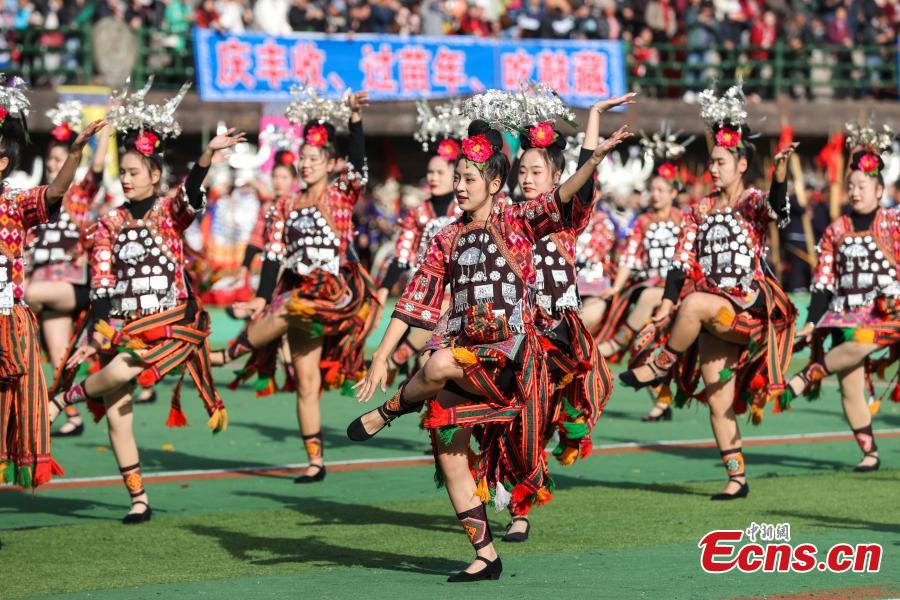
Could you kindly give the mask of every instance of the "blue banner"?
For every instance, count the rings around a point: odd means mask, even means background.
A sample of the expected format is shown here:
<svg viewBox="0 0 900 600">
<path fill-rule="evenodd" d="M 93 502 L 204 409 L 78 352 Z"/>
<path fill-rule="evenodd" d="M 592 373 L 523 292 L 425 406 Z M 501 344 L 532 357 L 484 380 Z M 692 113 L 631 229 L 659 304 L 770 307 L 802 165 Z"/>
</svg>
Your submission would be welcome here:
<svg viewBox="0 0 900 600">
<path fill-rule="evenodd" d="M 518 89 L 521 82 L 531 79 L 549 84 L 571 105 L 586 107 L 599 100 L 625 94 L 625 70 L 622 44 L 615 41 L 489 40 L 461 36 L 441 38 L 370 35 L 339 36 L 305 35 L 278 37 L 252 33 L 231 35 L 204 29 L 194 29 L 194 45 L 199 94 L 206 101 L 289 101 L 291 84 L 308 83 L 324 94 L 337 95 L 346 89 L 369 90 L 372 101 L 428 99 L 473 94 L 489 89 Z"/>
</svg>

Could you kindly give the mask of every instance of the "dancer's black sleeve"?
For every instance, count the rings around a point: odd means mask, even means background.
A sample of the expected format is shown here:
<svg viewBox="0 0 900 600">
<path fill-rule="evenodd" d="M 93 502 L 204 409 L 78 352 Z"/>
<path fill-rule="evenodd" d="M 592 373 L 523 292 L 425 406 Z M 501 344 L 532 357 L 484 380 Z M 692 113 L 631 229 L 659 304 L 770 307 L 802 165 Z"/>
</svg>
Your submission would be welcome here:
<svg viewBox="0 0 900 600">
<path fill-rule="evenodd" d="M 399 266 L 396 260 L 391 260 L 387 271 L 379 287 L 391 290 L 402 275 L 405 270 Z"/>
<path fill-rule="evenodd" d="M 585 184 L 579 189 L 578 194 L 579 201 L 583 204 L 588 204 L 592 202 L 594 193 L 594 178 L 592 175 Z M 579 155 L 578 164 L 579 170 L 593 155 L 594 151 L 582 148 Z"/>
<path fill-rule="evenodd" d="M 777 216 L 777 223 L 785 222 L 789 217 L 790 213 L 790 205 L 787 193 L 787 180 L 780 182 L 773 177 L 770 188 L 768 198 L 769 205 Z"/>
<path fill-rule="evenodd" d="M 266 299 L 267 302 L 270 302 L 276 286 L 278 273 L 280 269 L 280 263 L 274 260 L 266 259 L 263 263 L 260 276 L 260 280 L 256 296 Z"/>
<path fill-rule="evenodd" d="M 812 293 L 808 309 L 807 323 L 817 323 L 825 313 L 829 306 L 833 296 L 831 292 L 824 290 L 817 290 Z"/>
<path fill-rule="evenodd" d="M 249 269 L 252 265 L 254 259 L 258 254 L 262 252 L 262 249 L 254 245 L 250 245 L 248 244 L 245 249 L 245 253 L 243 261 L 242 266 Z"/>
<path fill-rule="evenodd" d="M 686 279 L 686 275 L 683 270 L 672 268 L 668 272 L 665 284 L 663 298 L 670 300 L 674 303 L 677 304 Z"/>
<path fill-rule="evenodd" d="M 356 170 L 361 172 L 365 166 L 366 160 L 365 138 L 361 121 L 356 122 L 350 121 L 348 126 L 350 135 L 350 142 L 348 156 L 348 160 Z"/>
<path fill-rule="evenodd" d="M 200 166 L 198 162 L 195 162 L 187 176 L 185 183 L 185 189 L 189 204 L 196 211 L 203 208 L 204 196 L 201 188 L 204 180 L 209 170 L 209 166 L 204 167 Z"/>
<path fill-rule="evenodd" d="M 91 301 L 90 311 L 93 322 L 96 323 L 102 320 L 108 320 L 111 309 L 111 300 L 107 297 L 103 297 L 101 298 L 96 298 Z"/>
</svg>

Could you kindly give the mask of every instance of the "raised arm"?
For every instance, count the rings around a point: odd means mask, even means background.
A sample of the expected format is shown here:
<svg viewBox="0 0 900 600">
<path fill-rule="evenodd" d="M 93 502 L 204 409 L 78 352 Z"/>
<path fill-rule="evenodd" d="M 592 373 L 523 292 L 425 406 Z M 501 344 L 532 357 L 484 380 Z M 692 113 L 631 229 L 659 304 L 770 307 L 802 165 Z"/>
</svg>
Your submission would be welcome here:
<svg viewBox="0 0 900 600">
<path fill-rule="evenodd" d="M 768 207 L 773 218 L 779 226 L 786 226 L 790 217 L 790 206 L 787 191 L 788 160 L 800 143 L 795 142 L 785 148 L 774 157 L 775 167 L 767 199 Z"/>
<path fill-rule="evenodd" d="M 66 160 L 55 178 L 48 186 L 45 196 L 48 213 L 53 211 L 71 185 L 82 155 L 83 150 L 88 140 L 107 125 L 106 120 L 98 120 L 89 124 L 77 137 L 71 146 Z"/>
<path fill-rule="evenodd" d="M 627 131 L 629 126 L 625 125 L 615 132 L 608 138 L 597 145 L 589 159 L 571 176 L 559 186 L 559 198 L 561 203 L 565 204 L 569 203 L 582 187 L 591 180 L 597 167 L 607 155 L 611 151 L 627 139 L 633 136 L 633 132 Z"/>
<path fill-rule="evenodd" d="M 351 114 L 348 126 L 350 135 L 350 145 L 348 155 L 349 162 L 351 163 L 356 171 L 362 172 L 366 165 L 366 161 L 365 138 L 362 123 L 362 109 L 370 105 L 367 91 L 360 91 L 350 96 L 348 101 L 351 109 Z"/>
</svg>

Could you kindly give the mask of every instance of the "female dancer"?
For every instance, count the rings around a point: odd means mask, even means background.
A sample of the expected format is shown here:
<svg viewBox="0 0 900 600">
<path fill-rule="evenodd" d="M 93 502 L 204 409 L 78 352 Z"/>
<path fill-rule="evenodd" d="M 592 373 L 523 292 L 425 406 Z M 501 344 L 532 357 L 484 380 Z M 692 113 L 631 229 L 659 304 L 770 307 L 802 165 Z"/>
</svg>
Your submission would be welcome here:
<svg viewBox="0 0 900 600">
<path fill-rule="evenodd" d="M 566 182 L 534 200 L 511 204 L 497 200 L 510 166 L 502 151 L 502 135 L 478 119 L 470 124 L 469 135 L 463 142 L 463 155 L 456 165 L 456 196 L 465 215 L 442 230 L 432 241 L 421 265 L 399 302 L 365 379 L 357 384 L 359 400 L 368 401 L 378 388 L 386 391 L 387 360 L 408 327 L 435 328 L 445 284 L 449 284 L 452 303 L 444 337 L 423 368 L 403 383 L 393 398 L 349 424 L 348 437 L 355 441 L 366 441 L 400 415 L 420 410 L 431 399 L 424 425 L 431 431 L 439 481 L 445 482 L 455 511 L 475 550 L 477 558 L 465 570 L 449 578 L 450 583 L 499 578 L 503 567 L 493 545 L 484 503 L 492 503 L 498 510 L 510 506 L 517 515 L 526 514 L 534 503 L 546 503 L 552 496 L 553 484 L 547 472 L 543 448 L 543 431 L 549 399 L 549 380 L 540 337 L 534 325 L 529 289 L 535 278 L 532 245 L 542 237 L 571 226 L 572 199 L 588 181 L 604 155 L 631 135 L 622 128 L 595 149 L 589 160 Z M 474 429 L 482 451 L 475 461 L 475 479 L 470 471 L 469 443 Z"/>
<path fill-rule="evenodd" d="M 132 426 L 132 400 L 133 380 L 145 388 L 156 384 L 163 376 L 180 368 L 180 377 L 189 372 L 210 416 L 209 426 L 215 433 L 227 428 L 227 414 L 212 381 L 208 352 L 209 316 L 199 308 L 192 289 L 186 278 L 183 234 L 206 204 L 201 186 L 215 153 L 243 141 L 244 135 L 231 130 L 212 139 L 181 185 L 174 187 L 168 195 L 160 196 L 164 139 L 176 137 L 181 131 L 172 114 L 188 88 L 184 86 L 178 96 L 162 106 L 146 106 L 143 101 L 150 85 L 131 95 L 125 90 L 108 116 L 123 137 L 120 153 L 120 179 L 127 202 L 123 207 L 111 210 L 89 235 L 92 240 L 90 263 L 92 282 L 90 317 L 96 328 L 89 341 L 72 352 L 54 386 L 56 394 L 51 400 L 51 420 L 69 404 L 85 401 L 96 415 L 106 414 L 111 445 L 132 504 L 122 523 L 139 524 L 150 520 L 152 513 L 142 480 L 139 456 Z M 79 365 L 97 354 L 103 368 L 78 383 L 72 383 Z M 180 426 L 187 424 L 180 407 L 180 379 L 167 425 Z"/>
<path fill-rule="evenodd" d="M 404 274 L 411 276 L 417 266 L 420 249 L 426 249 L 432 237 L 442 228 L 460 216 L 461 212 L 455 198 L 453 186 L 454 168 L 460 154 L 460 139 L 464 136 L 470 120 L 461 114 L 458 101 L 435 107 L 434 112 L 424 103 L 419 104 L 418 130 L 414 136 L 431 155 L 427 167 L 426 179 L 431 196 L 406 214 L 400 223 L 393 256 L 378 291 L 379 299 L 383 304 L 390 291 Z M 397 371 L 406 369 L 409 360 L 419 354 L 431 336 L 431 332 L 412 327 L 391 356 L 390 382 L 395 376 Z M 446 298 L 441 313 L 445 312 L 449 304 Z"/>
<path fill-rule="evenodd" d="M 680 144 L 675 136 L 665 129 L 651 138 L 645 137 L 641 140 L 647 154 L 653 157 L 655 164 L 649 190 L 651 210 L 639 217 L 619 262 L 615 282 L 600 297 L 611 301 L 609 315 L 597 336 L 600 355 L 611 359 L 628 352 L 636 333 L 650 321 L 650 317 L 662 301 L 665 279 L 673 259 L 683 214 L 675 202 L 682 188 L 675 161 L 683 155 L 690 140 Z M 672 420 L 671 397 L 667 392 L 659 395 L 651 412 L 643 417 L 644 421 Z"/>
<path fill-rule="evenodd" d="M 30 272 L 25 294 L 26 301 L 38 317 L 41 324 L 42 338 L 54 371 L 60 368 L 74 331 L 74 323 L 89 305 L 89 291 L 86 253 L 82 243 L 82 236 L 94 217 L 94 204 L 102 183 L 106 155 L 111 128 L 105 127 L 99 134 L 90 169 L 79 183 L 69 188 L 62 201 L 58 219 L 34 228 L 29 232 L 28 247 Z M 47 179 L 55 179 L 82 124 L 82 107 L 80 102 L 74 101 L 60 104 L 46 114 L 55 126 L 47 153 L 46 165 Z M 74 405 L 66 408 L 67 421 L 50 436 L 80 436 L 84 429 L 82 417 Z"/>
<path fill-rule="evenodd" d="M 26 118 L 30 104 L 25 94 L 24 83 L 16 77 L 8 87 L 4 74 L 0 74 L 0 219 L 3 225 L 0 246 L 0 483 L 12 483 L 25 487 L 35 487 L 49 481 L 53 475 L 62 475 L 62 470 L 50 456 L 47 390 L 42 368 L 36 318 L 24 301 L 24 243 L 28 230 L 55 218 L 60 208 L 60 202 L 71 184 L 87 141 L 105 126 L 104 121 L 96 121 L 87 126 L 68 147 L 67 156 L 50 184 L 25 191 L 11 189 L 5 180 L 16 167 L 27 140 Z"/>
<path fill-rule="evenodd" d="M 572 226 L 539 239 L 533 247 L 535 275 L 535 325 L 546 339 L 551 383 L 555 389 L 548 415 L 548 440 L 556 427 L 561 441 L 553 453 L 562 464 L 568 465 L 590 453 L 591 433 L 611 393 L 611 378 L 605 362 L 597 353 L 593 338 L 579 316 L 580 300 L 576 286 L 575 249 L 577 236 L 584 230 L 591 216 L 594 192 L 592 176 L 577 195 L 578 202 L 573 205 Z M 552 120 L 536 123 L 518 123 L 522 153 L 518 162 L 517 183 L 525 202 L 532 202 L 558 187 L 565 166 L 565 137 L 555 129 Z M 634 103 L 634 93 L 595 104 L 591 109 L 578 164 L 579 168 L 590 159 L 599 140 L 600 116 L 611 108 Z M 528 514 L 513 514 L 502 541 L 522 542 L 528 539 L 530 526 Z M 513 114 L 526 115 L 535 111 L 515 110 Z"/>
<path fill-rule="evenodd" d="M 680 403 L 693 394 L 701 373 L 706 386 L 701 399 L 709 405 L 713 432 L 729 477 L 724 491 L 711 497 L 714 501 L 746 497 L 749 492 L 736 415 L 744 412 L 750 403 L 754 423 L 760 423 L 766 401 L 784 391 L 784 370 L 790 361 L 796 311 L 775 280 L 764 272 L 762 258 L 769 222 L 774 221 L 784 227 L 789 217 L 786 188 L 787 162 L 795 144 L 774 156 L 775 170 L 768 197 L 757 189 L 744 187 L 743 178 L 755 153 L 745 121 L 743 92 L 735 86 L 719 100 L 710 89 L 701 94 L 702 115 L 716 144 L 711 153 L 710 170 L 717 191 L 686 211 L 672 268 L 668 273 L 663 301 L 653 318 L 657 323 L 673 319 L 667 344 L 647 364 L 622 373 L 619 378 L 631 388 L 665 384 L 675 367 Z M 686 296 L 673 316 L 673 310 L 687 275 L 693 280 L 697 290 Z"/>
<path fill-rule="evenodd" d="M 287 110 L 292 121 L 306 121 L 300 161 L 305 190 L 295 197 L 284 197 L 274 205 L 267 223 L 265 257 L 257 297 L 235 308 L 251 313 L 251 322 L 226 349 L 215 352 L 214 361 L 221 365 L 252 352 L 241 378 L 257 372 L 265 384 L 271 387 L 281 337 L 288 333 L 297 386 L 297 416 L 309 463 L 307 471 L 295 479 L 296 483 L 320 482 L 325 478 L 320 403 L 323 389 L 339 388 L 361 378 L 364 372 L 363 352 L 365 340 L 377 323 L 381 308 L 372 282 L 352 250 L 353 234 L 351 214 L 366 184 L 367 173 L 361 110 L 368 105 L 368 94 L 363 90 L 340 102 L 297 100 Z M 338 158 L 334 126 L 325 120 L 326 116 L 349 118 L 350 138 L 349 163 L 335 180 L 329 179 Z M 321 111 L 310 120 L 308 106 Z"/>
<path fill-rule="evenodd" d="M 851 212 L 841 217 L 827 228 L 820 242 L 807 323 L 798 335 L 812 345 L 811 363 L 790 380 L 788 389 L 782 397 L 784 407 L 788 406 L 793 397 L 806 393 L 812 398 L 818 396 L 820 381 L 830 373 L 838 374 L 844 413 L 863 455 L 863 460 L 853 469 L 858 472 L 875 471 L 881 466 L 872 428 L 872 415 L 867 404 L 866 378 L 897 358 L 900 340 L 900 284 L 897 277 L 897 264 L 900 259 L 900 216 L 895 209 L 880 208 L 879 203 L 884 191 L 882 152 L 890 149 L 893 136 L 889 129 L 880 134 L 867 127 L 851 127 L 846 141 L 851 152 L 848 190 Z M 873 361 L 868 356 L 883 348 L 890 348 L 890 355 L 887 360 Z M 823 346 L 828 336 L 833 340 L 831 349 L 825 354 Z"/>
</svg>

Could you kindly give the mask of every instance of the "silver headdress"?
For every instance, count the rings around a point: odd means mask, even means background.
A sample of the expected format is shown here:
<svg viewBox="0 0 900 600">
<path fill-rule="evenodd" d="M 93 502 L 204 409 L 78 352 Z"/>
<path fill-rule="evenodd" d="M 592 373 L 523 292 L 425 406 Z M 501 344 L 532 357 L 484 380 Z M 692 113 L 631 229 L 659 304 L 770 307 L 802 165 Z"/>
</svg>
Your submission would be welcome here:
<svg viewBox="0 0 900 600">
<path fill-rule="evenodd" d="M 473 119 L 484 120 L 492 126 L 512 132 L 520 133 L 537 124 L 547 122 L 555 124 L 557 120 L 561 120 L 574 127 L 575 115 L 558 94 L 548 85 L 531 81 L 520 86 L 520 91 L 491 90 L 469 98 L 464 105 L 464 112 Z"/>
<path fill-rule="evenodd" d="M 635 192 L 642 192 L 646 190 L 646 185 L 653 172 L 653 160 L 646 156 L 642 157 L 636 146 L 631 146 L 627 152 L 627 158 L 623 158 L 622 153 L 615 151 L 597 167 L 597 180 L 601 191 L 605 194 L 617 197 L 626 197 Z"/>
<path fill-rule="evenodd" d="M 83 110 L 83 106 L 81 102 L 76 100 L 61 102 L 56 105 L 56 107 L 47 111 L 46 115 L 51 121 L 54 126 L 68 125 L 73 131 L 79 131 L 84 127 Z"/>
<path fill-rule="evenodd" d="M 881 153 L 891 150 L 895 134 L 889 125 L 884 124 L 881 129 L 876 129 L 871 122 L 867 125 L 863 125 L 852 123 L 845 123 L 846 137 L 845 143 L 847 147 L 851 152 L 861 148 L 866 148 Z"/>
<path fill-rule="evenodd" d="M 466 137 L 469 124 L 471 119 L 463 113 L 462 101 L 455 99 L 447 103 L 436 105 L 433 110 L 425 101 L 417 102 L 417 121 L 418 129 L 413 136 L 416 141 L 422 144 L 423 151 L 428 151 L 432 144 L 446 138 L 462 138 Z"/>
<path fill-rule="evenodd" d="M 130 77 L 126 82 L 123 89 L 115 92 L 111 95 L 112 107 L 105 119 L 118 131 L 133 130 L 150 130 L 159 135 L 164 139 L 178 137 L 182 131 L 180 124 L 174 118 L 175 111 L 183 99 L 191 85 L 189 82 L 184 84 L 175 96 L 162 105 L 145 104 L 145 98 L 153 83 L 152 75 L 142 89 L 133 92 L 129 90 Z"/>
<path fill-rule="evenodd" d="M 701 107 L 701 117 L 706 124 L 711 129 L 724 124 L 739 127 L 746 124 L 748 116 L 746 109 L 746 100 L 741 86 L 737 85 L 728 89 L 723 96 L 717 97 L 714 88 L 707 89 L 699 94 L 698 101 Z"/>
<path fill-rule="evenodd" d="M 295 150 L 302 145 L 303 141 L 297 134 L 293 126 L 285 127 L 278 127 L 270 123 L 259 133 L 259 140 L 260 146 L 269 148 L 273 153 L 278 151 L 287 150 Z"/>
<path fill-rule="evenodd" d="M 31 106 L 30 102 L 26 95 L 27 87 L 25 81 L 19 77 L 13 77 L 8 81 L 12 84 L 7 86 L 7 75 L 0 73 L 0 106 L 6 110 L 7 114 L 14 117 L 27 118 Z"/>
<path fill-rule="evenodd" d="M 293 99 L 285 110 L 285 116 L 292 122 L 302 126 L 312 119 L 321 122 L 328 122 L 337 128 L 345 125 L 351 116 L 349 98 L 351 93 L 349 89 L 345 91 L 339 99 L 335 100 L 322 97 L 315 89 L 307 85 L 295 85 L 290 88 Z"/>
<path fill-rule="evenodd" d="M 645 155 L 652 160 L 660 161 L 675 160 L 681 158 L 686 152 L 686 147 L 695 140 L 695 136 L 692 136 L 682 141 L 678 139 L 682 132 L 672 133 L 667 123 L 663 123 L 660 130 L 649 136 L 642 131 L 640 143 L 644 150 Z"/>
</svg>

